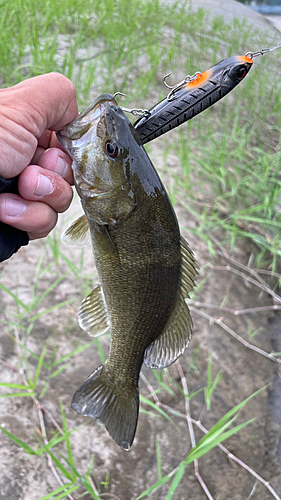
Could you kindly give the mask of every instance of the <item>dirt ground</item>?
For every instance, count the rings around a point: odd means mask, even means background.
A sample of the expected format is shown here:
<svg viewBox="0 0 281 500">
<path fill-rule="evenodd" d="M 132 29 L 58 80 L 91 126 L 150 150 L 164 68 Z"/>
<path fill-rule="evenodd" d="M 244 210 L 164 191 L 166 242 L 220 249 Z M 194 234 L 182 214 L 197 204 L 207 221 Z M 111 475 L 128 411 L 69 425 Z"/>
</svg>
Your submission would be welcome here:
<svg viewBox="0 0 281 500">
<path fill-rule="evenodd" d="M 281 496 L 281 385 L 280 372 L 276 363 L 245 347 L 214 322 L 205 319 L 193 311 L 194 333 L 189 349 L 180 361 L 187 378 L 190 394 L 206 386 L 208 355 L 212 354 L 213 378 L 222 369 L 223 376 L 214 394 L 211 411 L 205 412 L 203 391 L 191 399 L 191 416 L 196 420 L 200 419 L 206 428 L 210 427 L 230 409 L 258 389 L 265 386 L 265 390 L 250 402 L 241 413 L 239 423 L 257 417 L 252 424 L 226 442 L 227 448 L 267 481 Z M 187 454 L 191 447 L 186 420 L 172 415 L 175 425 L 162 418 L 153 418 L 141 412 L 135 440 L 131 451 L 127 453 L 120 449 L 108 435 L 103 426 L 95 425 L 92 419 L 82 417 L 70 409 L 70 402 L 76 388 L 100 362 L 96 347 L 92 346 L 74 357 L 67 369 L 52 380 L 42 403 L 57 421 L 61 423 L 60 402 L 64 404 L 70 429 L 81 426 L 71 437 L 76 461 L 81 471 L 86 468 L 90 455 L 95 452 L 93 478 L 98 483 L 103 482 L 109 472 L 109 489 L 103 492 L 113 494 L 123 500 L 132 500 L 157 480 L 156 438 L 161 446 L 163 474 L 171 472 Z M 205 243 L 190 233 L 182 233 L 188 240 L 201 268 L 199 287 L 195 298 L 196 302 L 238 310 L 273 305 L 274 301 L 270 295 L 246 280 L 244 276 L 228 270 L 228 266 L 247 276 L 252 276 L 236 264 L 221 256 L 211 260 Z M 1 442 L 0 455 L 1 469 L 0 500 L 37 500 L 58 486 L 47 464 L 46 458 L 28 456 L 4 435 L 0 435 Z M 48 338 L 51 346 L 56 345 L 58 357 L 72 351 L 76 346 L 86 344 L 90 339 L 78 328 L 76 314 L 80 298 L 76 277 L 68 273 L 51 298 L 50 303 L 75 298 L 75 304 L 38 319 L 27 343 L 27 347 L 40 355 L 43 344 Z M 216 448 L 199 460 L 201 474 L 214 498 L 226 500 L 246 500 L 255 484 L 253 477 Z M 222 321 L 246 340 L 267 352 L 281 352 L 281 314 L 277 311 L 256 312 L 240 315 L 234 315 L 224 310 L 197 307 L 198 310 Z M 2 283 L 19 293 L 21 300 L 28 301 L 36 264 L 41 253 L 46 250 L 46 260 L 51 259 L 46 243 L 38 241 L 23 249 L 8 262 L 1 264 Z M 37 412 L 31 398 L 7 398 L 0 401 L 0 424 L 33 447 L 39 424 Z M 193 465 L 190 465 L 175 496 L 176 500 L 202 500 L 205 496 L 194 476 Z M 1 338 L 1 358 L 10 366 L 18 366 L 18 352 L 14 341 L 2 329 Z M 164 391 L 159 396 L 161 403 L 185 414 L 184 400 L 179 391 L 173 396 Z M 187 211 L 176 205 L 177 213 L 181 227 L 196 227 L 196 223 Z M 19 375 L 7 366 L 2 367 L 1 381 L 19 383 Z M 1 303 L 5 305 L 5 317 L 10 317 L 14 307 L 12 298 L 1 291 Z M 246 247 L 236 249 L 232 256 L 247 265 L 250 250 Z M 273 496 L 258 482 L 254 499 L 267 500 Z M 91 252 L 87 252 L 85 266 L 96 281 Z M 77 262 L 79 250 L 67 246 L 64 250 L 69 259 Z M 144 366 L 143 373 L 156 390 L 158 386 L 150 370 Z M 170 375 L 180 384 L 180 379 L 176 364 L 169 368 Z M 190 370 L 190 363 L 198 346 L 199 350 L 195 363 L 198 371 Z M 150 498 L 164 498 L 166 487 L 161 487 Z M 149 396 L 147 384 L 140 380 L 140 394 Z M 53 281 L 53 276 L 46 276 L 40 286 L 44 289 Z M 47 417 L 45 421 L 48 436 L 55 429 Z M 108 352 L 109 336 L 100 338 L 104 349 Z M 76 199 L 70 211 L 77 213 L 80 203 Z M 60 219 L 60 228 L 70 216 L 68 212 Z M 197 442 L 203 433 L 195 427 Z M 211 270 L 206 264 L 211 263 L 219 268 Z M 151 156 L 157 156 L 158 141 Z M 249 331 L 257 334 L 250 340 Z"/>
<path fill-rule="evenodd" d="M 229 410 L 255 391 L 265 386 L 263 391 L 248 403 L 239 416 L 237 424 L 256 417 L 255 421 L 224 443 L 227 449 L 263 478 L 281 497 L 281 373 L 279 364 L 244 346 L 215 321 L 220 320 L 248 342 L 267 352 L 281 352 L 281 312 L 277 310 L 256 311 L 238 315 L 230 312 L 278 304 L 272 295 L 249 280 L 258 278 L 238 264 L 248 265 L 251 249 L 245 244 L 236 247 L 230 256 L 217 255 L 211 258 L 206 243 L 190 232 L 182 231 L 191 246 L 201 269 L 198 287 L 194 301 L 192 313 L 194 331 L 189 350 L 179 359 L 187 379 L 189 392 L 193 393 L 206 386 L 208 356 L 212 355 L 213 379 L 221 369 L 223 376 L 213 396 L 211 410 L 206 412 L 203 390 L 190 401 L 192 419 L 200 420 L 208 430 Z M 69 407 L 74 391 L 101 361 L 95 345 L 71 358 L 69 366 L 51 381 L 42 403 L 55 420 L 61 423 L 60 402 L 64 405 L 69 429 L 79 428 L 71 437 L 77 468 L 85 473 L 91 454 L 95 454 L 92 476 L 96 484 L 108 481 L 102 488 L 103 497 L 133 500 L 157 480 L 156 439 L 159 443 L 162 459 L 163 475 L 172 471 L 192 448 L 186 420 L 184 399 L 179 389 L 173 396 L 164 390 L 158 395 L 161 403 L 183 414 L 182 418 L 171 414 L 174 424 L 162 417 L 158 418 L 141 412 L 134 444 L 129 453 L 120 449 L 108 435 L 103 426 L 95 424 L 92 419 L 80 416 Z M 69 299 L 75 299 L 71 304 L 37 320 L 25 345 L 39 356 L 47 339 L 50 347 L 56 346 L 57 358 L 89 342 L 89 338 L 78 326 L 76 312 L 82 299 L 80 282 L 62 261 L 57 274 L 68 273 L 44 303 L 44 308 Z M 6 436 L 0 433 L 0 500 L 38 500 L 58 486 L 45 457 L 29 456 Z M 200 473 L 215 500 L 248 500 L 254 487 L 253 499 L 258 500 L 271 500 L 273 495 L 248 472 L 219 449 L 215 449 L 199 460 Z M 30 301 L 37 262 L 44 251 L 44 263 L 52 263 L 51 247 L 44 241 L 37 241 L 22 249 L 7 262 L 0 265 L 1 282 L 19 296 L 24 303 Z M 6 398 L 0 400 L 0 424 L 31 446 L 35 448 L 36 434 L 40 434 L 37 410 L 31 398 Z M 20 365 L 17 345 L 3 326 L 0 332 L 0 359 L 6 363 L 1 365 L 1 382 L 21 383 L 21 377 L 11 367 Z M 196 478 L 190 464 L 174 496 L 175 500 L 202 500 L 206 497 Z M 157 162 L 161 156 L 161 138 L 150 145 L 150 157 L 168 184 L 167 166 L 169 171 L 176 172 L 176 158 L 169 154 L 165 171 Z M 13 298 L 0 289 L 0 301 L 3 308 L 3 319 L 11 321 L 16 310 Z M 177 204 L 175 208 L 181 228 L 195 229 L 197 223 L 190 213 Z M 58 236 L 66 224 L 80 213 L 79 202 L 77 198 L 69 210 L 60 217 L 57 232 Z M 145 366 L 142 371 L 145 377 L 140 382 L 140 393 L 147 398 L 150 392 L 145 378 L 157 389 L 158 385 L 151 371 Z M 84 268 L 91 279 L 93 288 L 97 278 L 90 249 L 85 253 Z M 80 258 L 80 249 L 62 247 L 64 254 L 76 264 Z M 53 271 L 44 275 L 39 282 L 40 291 L 46 289 L 56 277 Z M 151 500 L 164 499 L 168 487 L 164 486 L 151 495 Z M 168 370 L 171 377 L 181 385 L 178 369 L 175 363 Z M 55 427 L 47 416 L 45 422 L 48 438 L 52 436 Z M 100 341 L 105 351 L 109 349 L 109 336 L 105 335 Z M 204 434 L 194 425 L 197 443 Z M 274 286 L 265 275 L 260 275 L 270 288 Z M 198 370 L 191 369 L 191 361 L 198 350 L 194 363 Z M 213 320 L 202 317 L 199 312 L 209 315 Z M 147 411 L 151 408 L 142 404 L 141 408 Z M 218 308 L 207 308 L 206 303 Z M 168 384 L 169 380 L 167 373 L 164 378 Z M 35 360 L 29 361 L 36 367 Z M 39 389 L 44 387 L 43 379 Z"/>
</svg>

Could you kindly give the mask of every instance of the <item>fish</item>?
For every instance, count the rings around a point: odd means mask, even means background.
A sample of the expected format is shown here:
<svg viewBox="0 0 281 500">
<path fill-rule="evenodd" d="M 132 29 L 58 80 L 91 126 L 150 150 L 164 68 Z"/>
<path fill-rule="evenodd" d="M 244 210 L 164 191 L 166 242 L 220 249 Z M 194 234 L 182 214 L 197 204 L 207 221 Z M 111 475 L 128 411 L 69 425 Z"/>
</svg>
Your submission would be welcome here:
<svg viewBox="0 0 281 500">
<path fill-rule="evenodd" d="M 185 351 L 191 338 L 192 322 L 185 299 L 194 287 L 198 271 L 198 267 L 193 252 L 180 233 L 178 222 L 167 193 L 140 140 L 139 135 L 111 94 L 101 94 L 88 108 L 57 134 L 58 139 L 73 161 L 72 165 L 76 189 L 80 198 L 84 213 L 65 230 L 62 240 L 74 246 L 87 246 L 91 245 L 100 283 L 83 301 L 78 313 L 79 326 L 94 337 L 111 330 L 110 352 L 107 361 L 93 371 L 74 394 L 71 407 L 82 415 L 91 417 L 101 422 L 118 445 L 126 451 L 131 448 L 137 427 L 139 408 L 139 375 L 143 361 L 148 367 L 161 369 L 170 365 Z"/>
<path fill-rule="evenodd" d="M 166 98 L 161 101 L 148 110 L 145 110 L 144 116 L 135 121 L 134 126 L 138 131 L 143 145 L 187 121 L 214 104 L 221 99 L 231 91 L 243 80 L 250 70 L 253 64 L 253 53 L 249 53 L 243 56 L 233 56 L 222 61 L 202 73 L 197 72 L 192 77 L 188 76 L 181 82 L 173 87 L 171 87 L 165 83 L 171 90 Z M 164 81 L 170 75 L 166 75 Z"/>
</svg>

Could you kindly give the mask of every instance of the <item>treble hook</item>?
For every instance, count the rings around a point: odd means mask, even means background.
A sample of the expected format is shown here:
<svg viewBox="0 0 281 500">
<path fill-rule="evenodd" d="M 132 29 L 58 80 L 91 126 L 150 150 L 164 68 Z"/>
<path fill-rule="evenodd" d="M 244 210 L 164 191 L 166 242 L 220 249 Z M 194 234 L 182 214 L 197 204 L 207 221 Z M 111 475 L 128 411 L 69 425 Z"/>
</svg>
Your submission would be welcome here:
<svg viewBox="0 0 281 500">
<path fill-rule="evenodd" d="M 196 72 L 193 76 L 187 75 L 182 81 L 177 84 L 173 86 L 168 85 L 166 81 L 166 79 L 172 74 L 170 73 L 169 73 L 163 77 L 163 82 L 166 87 L 170 89 L 171 89 L 169 93 L 166 98 L 168 102 L 175 98 L 175 93 L 179 90 L 180 90 L 184 87 L 189 83 L 196 80 L 199 76 L 203 76 L 201 72 Z"/>
<path fill-rule="evenodd" d="M 126 97 L 128 95 L 121 92 L 117 91 L 113 96 L 114 99 L 117 95 L 118 95 Z"/>
<path fill-rule="evenodd" d="M 130 113 L 134 116 L 149 117 L 151 113 L 150 112 L 149 110 L 145 109 L 138 109 L 136 108 L 130 109 L 120 106 L 120 109 L 124 112 Z M 126 97 L 128 95 L 121 92 L 116 92 L 113 96 L 114 99 L 117 95 L 125 96 Z"/>
<path fill-rule="evenodd" d="M 266 48 L 262 49 L 259 51 L 255 52 L 251 52 L 251 51 L 246 53 L 245 56 L 250 58 L 252 59 L 253 57 L 262 56 L 267 53 L 277 49 L 281 47 L 281 46 L 280 42 L 278 45 L 270 48 Z"/>
</svg>

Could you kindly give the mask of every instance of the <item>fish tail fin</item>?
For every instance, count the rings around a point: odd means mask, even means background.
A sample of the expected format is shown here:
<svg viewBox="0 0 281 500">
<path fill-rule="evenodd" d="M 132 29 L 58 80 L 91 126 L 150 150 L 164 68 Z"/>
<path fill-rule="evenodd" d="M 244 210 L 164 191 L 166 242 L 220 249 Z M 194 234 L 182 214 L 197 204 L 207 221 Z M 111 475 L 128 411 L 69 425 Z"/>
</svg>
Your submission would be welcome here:
<svg viewBox="0 0 281 500">
<path fill-rule="evenodd" d="M 89 416 L 99 420 L 103 423 L 111 437 L 126 451 L 130 449 L 135 435 L 137 425 L 139 406 L 139 397 L 138 388 L 135 384 L 130 387 L 122 388 L 114 382 L 108 374 L 104 365 L 101 365 L 90 375 L 76 392 L 71 403 L 71 407 L 79 413 L 85 416 Z"/>
</svg>

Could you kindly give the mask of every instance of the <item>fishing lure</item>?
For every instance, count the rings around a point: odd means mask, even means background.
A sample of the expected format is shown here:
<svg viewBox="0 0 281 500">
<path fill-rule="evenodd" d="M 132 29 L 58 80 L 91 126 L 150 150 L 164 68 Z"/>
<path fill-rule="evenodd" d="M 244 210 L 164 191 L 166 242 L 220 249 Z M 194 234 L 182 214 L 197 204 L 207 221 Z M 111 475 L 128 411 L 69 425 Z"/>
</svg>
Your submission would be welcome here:
<svg viewBox="0 0 281 500">
<path fill-rule="evenodd" d="M 225 96 L 232 90 L 245 78 L 252 66 L 254 57 L 260 56 L 265 54 L 280 47 L 280 45 L 267 49 L 263 49 L 257 52 L 249 52 L 243 56 L 233 56 L 218 63 L 208 70 L 202 73 L 196 72 L 193 76 L 188 75 L 180 82 L 173 86 L 168 85 L 166 81 L 170 74 L 166 75 L 163 80 L 165 85 L 170 91 L 166 98 L 161 101 L 148 110 L 143 110 L 142 116 L 134 123 L 134 127 L 139 133 L 142 144 L 149 142 L 176 127 L 189 120 L 209 107 Z M 141 110 L 131 110 L 134 115 L 141 114 Z M 131 112 L 127 108 L 123 111 Z"/>
</svg>

